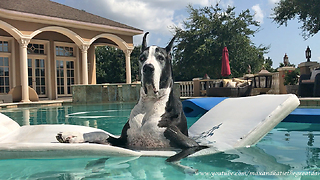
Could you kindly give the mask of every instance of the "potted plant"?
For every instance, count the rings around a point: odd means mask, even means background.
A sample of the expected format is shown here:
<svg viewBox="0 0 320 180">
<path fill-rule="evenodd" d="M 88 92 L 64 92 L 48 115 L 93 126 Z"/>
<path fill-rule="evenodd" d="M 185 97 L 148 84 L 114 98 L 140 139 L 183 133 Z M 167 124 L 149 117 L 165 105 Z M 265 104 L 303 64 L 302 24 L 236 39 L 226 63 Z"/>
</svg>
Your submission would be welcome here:
<svg viewBox="0 0 320 180">
<path fill-rule="evenodd" d="M 286 88 L 287 93 L 294 94 L 298 95 L 298 88 L 299 86 L 297 85 L 299 80 L 299 74 L 300 74 L 298 69 L 293 70 L 295 71 L 286 71 L 285 73 L 284 80 L 284 84 Z"/>
</svg>

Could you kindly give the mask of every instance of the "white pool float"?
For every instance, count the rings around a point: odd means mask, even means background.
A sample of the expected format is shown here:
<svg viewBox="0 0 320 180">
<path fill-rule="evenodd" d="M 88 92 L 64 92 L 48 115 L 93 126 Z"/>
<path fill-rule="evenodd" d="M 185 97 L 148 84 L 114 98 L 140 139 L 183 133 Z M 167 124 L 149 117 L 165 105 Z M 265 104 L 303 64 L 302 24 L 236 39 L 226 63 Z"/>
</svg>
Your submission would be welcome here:
<svg viewBox="0 0 320 180">
<path fill-rule="evenodd" d="M 197 156 L 211 154 L 232 149 L 254 145 L 295 109 L 300 105 L 299 99 L 295 95 L 289 94 L 284 95 L 264 95 L 236 98 L 227 98 L 211 109 L 189 128 L 189 136 L 195 139 L 203 145 L 207 145 L 211 147 L 197 152 L 190 156 Z M 58 142 L 55 137 L 58 132 L 77 131 L 84 133 L 96 131 L 104 131 L 94 128 L 75 125 L 42 125 L 20 126 L 14 121 L 8 117 L 0 113 L 0 159 L 45 158 L 91 157 L 112 156 L 159 156 L 168 157 L 177 153 L 177 151 L 138 151 L 107 145 L 83 143 L 66 144 Z"/>
</svg>

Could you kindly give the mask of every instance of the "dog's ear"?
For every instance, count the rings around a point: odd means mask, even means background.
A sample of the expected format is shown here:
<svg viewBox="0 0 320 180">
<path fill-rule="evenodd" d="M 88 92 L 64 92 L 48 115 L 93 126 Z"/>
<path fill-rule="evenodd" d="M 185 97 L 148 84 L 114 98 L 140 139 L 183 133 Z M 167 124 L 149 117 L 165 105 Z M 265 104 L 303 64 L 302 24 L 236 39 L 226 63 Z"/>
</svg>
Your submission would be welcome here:
<svg viewBox="0 0 320 180">
<path fill-rule="evenodd" d="M 146 38 L 149 33 L 150 32 L 146 32 L 143 37 L 142 46 L 141 52 L 145 50 L 147 47 Z"/>
<path fill-rule="evenodd" d="M 167 46 L 166 49 L 167 52 L 170 52 L 172 49 L 172 47 L 176 37 L 174 36 Z"/>
</svg>

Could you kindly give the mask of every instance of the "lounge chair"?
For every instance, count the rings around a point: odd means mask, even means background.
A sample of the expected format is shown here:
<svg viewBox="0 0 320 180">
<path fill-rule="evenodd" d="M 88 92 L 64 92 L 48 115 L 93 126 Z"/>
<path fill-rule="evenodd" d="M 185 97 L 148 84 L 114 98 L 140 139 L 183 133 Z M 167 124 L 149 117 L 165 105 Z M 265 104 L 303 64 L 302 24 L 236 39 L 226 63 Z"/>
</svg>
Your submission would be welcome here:
<svg viewBox="0 0 320 180">
<path fill-rule="evenodd" d="M 320 69 L 317 69 L 312 72 L 313 73 L 307 74 L 303 74 L 300 76 L 298 94 L 302 97 L 320 97 Z"/>
</svg>

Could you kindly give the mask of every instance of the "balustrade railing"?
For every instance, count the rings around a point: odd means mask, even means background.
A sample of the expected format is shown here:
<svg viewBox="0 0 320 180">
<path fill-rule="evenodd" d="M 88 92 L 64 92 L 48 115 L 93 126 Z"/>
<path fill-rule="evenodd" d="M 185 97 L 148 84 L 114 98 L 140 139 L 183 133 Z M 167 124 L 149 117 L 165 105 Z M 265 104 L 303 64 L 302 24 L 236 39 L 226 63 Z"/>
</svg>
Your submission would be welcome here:
<svg viewBox="0 0 320 180">
<path fill-rule="evenodd" d="M 192 81 L 186 81 L 176 82 L 179 83 L 180 91 L 180 96 L 183 97 L 191 97 L 206 96 L 206 90 L 211 87 L 219 87 L 221 82 L 221 79 L 195 79 Z M 272 83 L 271 88 L 269 92 L 273 94 L 279 94 L 279 73 L 277 72 L 275 73 L 273 73 L 272 79 Z"/>
<path fill-rule="evenodd" d="M 190 97 L 194 96 L 194 86 L 193 81 L 181 81 L 183 82 L 178 82 L 180 87 L 180 96 L 183 97 Z"/>
</svg>

